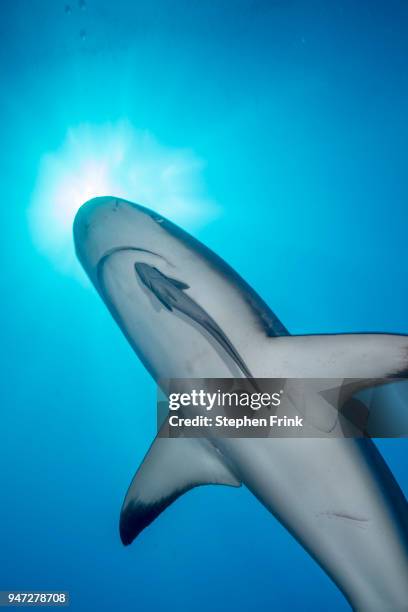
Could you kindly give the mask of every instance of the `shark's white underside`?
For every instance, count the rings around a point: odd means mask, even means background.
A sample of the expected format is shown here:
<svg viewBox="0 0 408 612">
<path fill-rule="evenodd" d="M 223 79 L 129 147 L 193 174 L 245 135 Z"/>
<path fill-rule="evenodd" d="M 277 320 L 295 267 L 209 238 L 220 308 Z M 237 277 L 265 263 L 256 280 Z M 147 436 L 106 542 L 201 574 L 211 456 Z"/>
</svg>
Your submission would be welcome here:
<svg viewBox="0 0 408 612">
<path fill-rule="evenodd" d="M 404 375 L 408 366 L 408 337 L 390 334 L 364 334 L 291 336 L 258 295 L 224 262 L 200 243 L 168 221 L 145 208 L 108 196 L 90 201 L 81 208 L 75 221 L 74 234 L 79 259 L 132 346 L 154 378 L 221 378 L 251 375 L 257 378 L 337 378 L 379 379 Z M 397 483 L 371 440 L 335 438 L 329 439 L 166 439 L 157 437 L 134 478 L 125 499 L 121 516 L 121 538 L 127 545 L 172 502 L 194 486 L 209 484 L 245 485 L 279 519 L 338 585 L 354 609 L 370 612 L 408 611 L 408 520 L 407 503 Z M 316 403 L 314 426 L 326 428 Z"/>
</svg>

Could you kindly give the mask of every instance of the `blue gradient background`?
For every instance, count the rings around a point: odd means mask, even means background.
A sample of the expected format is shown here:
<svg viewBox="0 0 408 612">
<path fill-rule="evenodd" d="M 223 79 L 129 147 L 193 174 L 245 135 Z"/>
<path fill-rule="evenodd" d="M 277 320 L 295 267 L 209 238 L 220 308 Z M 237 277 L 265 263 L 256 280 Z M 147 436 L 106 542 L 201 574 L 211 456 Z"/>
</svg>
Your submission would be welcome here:
<svg viewBox="0 0 408 612">
<path fill-rule="evenodd" d="M 129 548 L 123 548 L 118 537 L 118 514 L 127 486 L 155 434 L 155 388 L 94 291 L 57 272 L 48 259 L 34 248 L 26 213 L 43 154 L 58 147 L 70 125 L 127 119 L 138 128 L 150 130 L 165 146 L 190 148 L 207 163 L 204 175 L 206 190 L 221 208 L 221 216 L 195 234 L 232 264 L 265 298 L 291 332 L 384 331 L 408 333 L 407 276 L 408 3 L 401 1 L 239 1 L 89 1 L 84 12 L 72 1 L 72 14 L 66 14 L 64 1 L 8 0 L 2 3 L 0 24 L 1 120 L 0 174 L 1 178 L 1 420 L 0 589 L 63 589 L 71 592 L 73 610 L 196 610 L 348 610 L 347 604 L 330 580 L 266 510 L 245 490 L 211 487 L 195 490 L 176 503 Z M 407 441 L 388 440 L 378 444 L 403 488 L 408 491 Z"/>
</svg>

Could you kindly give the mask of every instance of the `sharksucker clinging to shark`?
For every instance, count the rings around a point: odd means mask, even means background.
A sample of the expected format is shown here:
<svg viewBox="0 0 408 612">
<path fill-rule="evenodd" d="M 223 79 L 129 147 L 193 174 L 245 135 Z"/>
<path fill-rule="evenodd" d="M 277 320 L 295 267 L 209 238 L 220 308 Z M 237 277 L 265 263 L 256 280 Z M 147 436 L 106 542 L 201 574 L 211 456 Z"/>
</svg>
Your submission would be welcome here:
<svg viewBox="0 0 408 612">
<path fill-rule="evenodd" d="M 135 269 L 137 273 L 146 287 L 155 294 L 159 301 L 170 311 L 175 310 L 185 314 L 188 318 L 195 322 L 208 332 L 220 345 L 236 363 L 241 371 L 249 378 L 251 374 L 239 355 L 223 332 L 216 323 L 208 314 L 205 310 L 184 292 L 190 286 L 185 283 L 169 277 L 161 273 L 157 268 L 153 267 L 146 263 L 135 263 Z"/>
<path fill-rule="evenodd" d="M 403 375 L 408 370 L 408 336 L 388 334 L 354 334 L 291 336 L 266 304 L 239 275 L 220 258 L 184 231 L 146 208 L 116 198 L 105 197 L 92 200 L 82 206 L 75 219 L 74 234 L 77 253 L 84 268 L 132 346 L 156 381 L 168 378 L 220 378 L 253 376 L 258 378 L 333 378 L 380 379 Z M 279 519 L 338 585 L 354 609 L 375 612 L 408 610 L 408 518 L 407 501 L 371 439 L 271 439 L 189 438 L 165 439 L 157 436 L 132 481 L 122 508 L 120 530 L 122 541 L 127 545 L 170 504 L 193 487 L 206 484 L 246 485 L 275 517 Z"/>
</svg>

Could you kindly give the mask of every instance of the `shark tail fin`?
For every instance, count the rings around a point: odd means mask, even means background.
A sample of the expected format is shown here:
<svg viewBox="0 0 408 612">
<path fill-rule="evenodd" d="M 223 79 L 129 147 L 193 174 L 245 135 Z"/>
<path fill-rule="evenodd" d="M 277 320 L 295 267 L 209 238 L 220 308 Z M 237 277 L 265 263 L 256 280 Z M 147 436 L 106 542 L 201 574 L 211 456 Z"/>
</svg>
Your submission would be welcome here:
<svg viewBox="0 0 408 612">
<path fill-rule="evenodd" d="M 182 495 L 196 486 L 208 484 L 221 484 L 238 487 L 242 484 L 230 470 L 220 453 L 206 440 L 199 438 L 165 438 L 157 437 L 153 443 L 133 479 L 129 488 L 122 507 L 120 519 L 120 536 L 124 545 L 128 545 L 170 505 Z"/>
</svg>

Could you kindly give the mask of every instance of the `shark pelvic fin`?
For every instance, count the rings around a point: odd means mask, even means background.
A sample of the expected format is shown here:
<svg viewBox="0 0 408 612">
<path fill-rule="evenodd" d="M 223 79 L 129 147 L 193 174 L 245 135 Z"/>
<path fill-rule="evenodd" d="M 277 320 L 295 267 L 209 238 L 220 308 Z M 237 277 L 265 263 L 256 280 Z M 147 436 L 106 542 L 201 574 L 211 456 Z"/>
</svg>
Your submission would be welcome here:
<svg viewBox="0 0 408 612">
<path fill-rule="evenodd" d="M 170 505 L 184 493 L 199 485 L 212 484 L 221 484 L 238 487 L 242 484 L 230 470 L 219 451 L 209 442 L 200 438 L 163 438 L 157 437 L 148 452 L 132 481 L 124 501 L 120 518 L 120 536 L 124 545 L 128 545 L 152 522 Z"/>
</svg>

